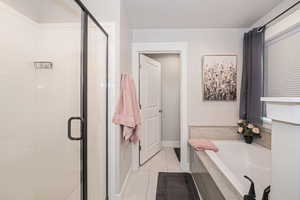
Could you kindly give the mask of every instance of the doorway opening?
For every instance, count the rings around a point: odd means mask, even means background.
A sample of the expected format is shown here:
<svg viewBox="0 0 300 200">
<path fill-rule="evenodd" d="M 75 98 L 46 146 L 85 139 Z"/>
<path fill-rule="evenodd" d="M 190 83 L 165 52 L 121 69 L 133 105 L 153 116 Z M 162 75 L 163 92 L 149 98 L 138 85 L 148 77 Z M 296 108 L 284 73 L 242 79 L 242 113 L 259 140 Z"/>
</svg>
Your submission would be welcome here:
<svg viewBox="0 0 300 200">
<path fill-rule="evenodd" d="M 187 142 L 188 134 L 187 111 L 187 57 L 188 43 L 182 42 L 176 42 L 172 43 L 134 43 L 132 51 L 132 75 L 138 88 L 137 92 L 141 105 L 142 115 L 149 122 L 143 123 L 139 132 L 141 141 L 140 145 L 133 145 L 132 154 L 132 169 L 122 197 L 129 199 L 134 196 L 137 199 L 155 199 L 157 194 L 160 189 L 157 190 L 159 183 L 165 183 L 164 179 L 164 175 L 184 176 L 189 169 L 188 160 L 188 147 Z M 167 85 L 163 83 L 165 67 L 166 63 L 170 63 L 168 56 L 176 58 L 178 62 L 174 61 L 179 71 L 175 79 L 177 85 L 171 84 L 178 91 L 177 101 L 179 105 L 177 111 L 177 116 L 178 122 L 171 122 L 177 125 L 179 132 L 177 129 L 177 137 L 169 137 L 165 130 L 166 124 L 164 116 L 170 108 L 165 108 L 164 101 L 169 102 L 163 95 L 166 94 L 164 89 Z M 173 148 L 180 146 L 180 155 L 181 159 L 179 163 Z M 173 104 L 175 100 L 172 100 L 167 105 Z M 144 141 L 145 133 L 147 137 Z M 181 183 L 178 185 L 186 185 Z M 141 147 L 141 152 L 138 148 Z M 165 187 L 159 187 L 162 189 Z"/>
<path fill-rule="evenodd" d="M 163 149 L 164 150 L 169 149 L 169 151 L 177 156 L 178 165 L 180 161 L 180 72 L 181 70 L 180 53 L 142 53 L 139 57 L 139 98 L 143 120 L 141 131 L 139 147 L 139 165 L 142 166 L 159 152 Z"/>
<path fill-rule="evenodd" d="M 188 42 L 183 42 L 163 43 L 159 42 L 157 43 L 133 43 L 132 50 L 132 74 L 135 81 L 136 85 L 141 85 L 139 84 L 140 78 L 140 56 L 150 54 L 178 54 L 180 57 L 180 168 L 184 171 L 189 171 L 189 154 L 187 141 L 188 139 L 188 104 L 187 106 L 188 98 L 188 89 L 187 85 L 188 71 L 188 64 L 187 60 L 188 56 Z M 139 145 L 133 145 L 132 152 L 132 168 L 135 172 L 140 166 L 139 157 Z M 142 133 L 143 130 L 140 130 L 140 136 Z M 138 89 L 138 98 L 140 92 Z"/>
</svg>

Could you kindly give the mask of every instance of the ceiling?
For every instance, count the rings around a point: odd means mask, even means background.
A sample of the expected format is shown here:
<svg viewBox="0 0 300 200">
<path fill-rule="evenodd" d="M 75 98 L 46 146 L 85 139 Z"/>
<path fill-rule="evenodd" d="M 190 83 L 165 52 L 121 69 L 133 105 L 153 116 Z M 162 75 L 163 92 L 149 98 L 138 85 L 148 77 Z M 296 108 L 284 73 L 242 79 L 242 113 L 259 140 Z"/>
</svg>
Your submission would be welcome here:
<svg viewBox="0 0 300 200">
<path fill-rule="evenodd" d="M 74 1 L 68 0 L 1 0 L 5 3 L 19 12 L 35 21 L 39 23 L 72 22 L 76 22 L 81 20 L 81 10 Z"/>
<path fill-rule="evenodd" d="M 129 22 L 132 28 L 142 29 L 143 28 L 244 28 L 249 27 L 261 17 L 268 13 L 273 8 L 283 0 L 124 0 L 126 3 L 126 7 L 128 11 L 129 18 Z"/>
</svg>

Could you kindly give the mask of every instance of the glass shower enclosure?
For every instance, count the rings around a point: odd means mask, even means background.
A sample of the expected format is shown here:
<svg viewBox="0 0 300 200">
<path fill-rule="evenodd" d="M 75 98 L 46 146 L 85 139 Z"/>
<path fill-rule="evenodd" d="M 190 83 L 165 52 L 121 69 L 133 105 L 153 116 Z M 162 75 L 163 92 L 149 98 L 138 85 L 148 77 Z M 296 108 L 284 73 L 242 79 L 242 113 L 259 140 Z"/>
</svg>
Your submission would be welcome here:
<svg viewBox="0 0 300 200">
<path fill-rule="evenodd" d="M 0 199 L 13 200 L 98 200 L 107 198 L 107 149 L 108 55 L 108 34 L 92 15 L 80 0 L 28 0 L 24 1 L 0 0 L 0 50 L 0 89 L 1 93 L 0 108 L 1 113 L 0 118 L 1 131 L 0 136 Z"/>
</svg>

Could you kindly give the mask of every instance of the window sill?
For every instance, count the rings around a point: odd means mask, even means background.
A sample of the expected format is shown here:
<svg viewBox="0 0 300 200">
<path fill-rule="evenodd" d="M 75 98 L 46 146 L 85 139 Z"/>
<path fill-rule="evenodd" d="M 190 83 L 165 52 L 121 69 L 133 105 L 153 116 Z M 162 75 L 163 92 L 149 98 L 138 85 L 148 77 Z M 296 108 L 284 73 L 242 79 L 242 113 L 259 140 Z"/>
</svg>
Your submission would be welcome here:
<svg viewBox="0 0 300 200">
<path fill-rule="evenodd" d="M 262 127 L 266 129 L 271 130 L 272 128 L 272 119 L 266 117 L 262 117 L 263 123 Z"/>
</svg>

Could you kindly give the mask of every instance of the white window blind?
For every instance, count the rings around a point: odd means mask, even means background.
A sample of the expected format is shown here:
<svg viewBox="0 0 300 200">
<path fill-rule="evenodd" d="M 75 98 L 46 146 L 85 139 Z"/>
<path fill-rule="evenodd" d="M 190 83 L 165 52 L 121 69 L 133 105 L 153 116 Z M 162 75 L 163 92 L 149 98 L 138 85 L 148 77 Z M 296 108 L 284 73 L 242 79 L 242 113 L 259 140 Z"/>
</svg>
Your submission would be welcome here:
<svg viewBox="0 0 300 200">
<path fill-rule="evenodd" d="M 294 29 L 277 38 L 270 41 L 266 44 L 265 55 L 265 62 L 266 60 L 265 69 L 265 96 L 274 97 L 300 97 L 300 25 Z"/>
</svg>

